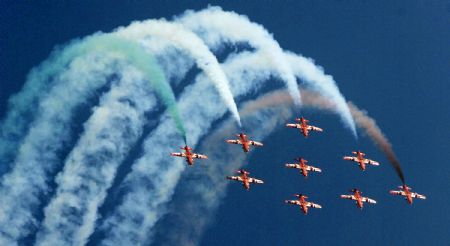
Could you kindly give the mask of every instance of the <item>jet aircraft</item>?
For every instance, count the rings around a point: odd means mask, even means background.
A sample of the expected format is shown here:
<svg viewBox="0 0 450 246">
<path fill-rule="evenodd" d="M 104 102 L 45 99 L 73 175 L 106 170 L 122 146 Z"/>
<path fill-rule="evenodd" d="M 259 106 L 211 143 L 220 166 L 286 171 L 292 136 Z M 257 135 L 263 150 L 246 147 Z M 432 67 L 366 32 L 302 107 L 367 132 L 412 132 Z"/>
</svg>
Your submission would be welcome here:
<svg viewBox="0 0 450 246">
<path fill-rule="evenodd" d="M 186 163 L 187 161 L 188 165 L 193 165 L 194 163 L 194 159 L 207 159 L 209 158 L 205 155 L 194 153 L 191 152 L 192 148 L 188 146 L 186 146 L 179 149 L 185 150 L 184 151 L 184 153 L 171 153 L 171 156 L 183 157 L 186 158 Z"/>
<path fill-rule="evenodd" d="M 344 156 L 343 159 L 346 160 L 357 162 L 360 168 L 360 169 L 364 171 L 366 168 L 366 164 L 374 165 L 375 166 L 379 166 L 379 163 L 376 161 L 364 158 L 365 154 L 365 153 L 362 152 L 358 150 L 359 151 L 352 151 L 352 155 L 353 154 L 357 156 Z"/>
<path fill-rule="evenodd" d="M 396 190 L 392 190 L 391 189 L 390 194 L 397 195 L 405 196 L 405 198 L 409 204 L 412 204 L 413 202 L 413 198 L 424 199 L 426 199 L 427 198 L 423 195 L 413 192 L 411 192 L 411 188 L 407 186 L 405 184 L 401 186 L 397 186 L 402 190 L 398 191 Z"/>
<path fill-rule="evenodd" d="M 302 194 L 295 194 L 294 196 L 298 197 L 298 199 L 296 200 L 285 200 L 285 203 L 290 204 L 296 205 L 300 206 L 300 207 L 302 211 L 305 215 L 308 213 L 308 209 L 309 207 L 318 208 L 322 208 L 321 205 L 317 204 L 307 201 L 306 200 L 308 197 Z"/>
<path fill-rule="evenodd" d="M 366 202 L 374 204 L 376 204 L 376 201 L 370 198 L 361 196 L 362 192 L 357 189 L 353 189 L 350 191 L 355 193 L 352 195 L 341 195 L 340 197 L 344 199 L 349 199 L 354 200 L 356 201 L 356 205 L 361 209 L 363 208 L 363 203 Z"/>
<path fill-rule="evenodd" d="M 242 182 L 243 186 L 246 190 L 249 190 L 250 188 L 250 183 L 261 184 L 265 183 L 261 180 L 251 177 L 248 176 L 249 172 L 245 170 L 239 170 L 236 172 L 242 174 L 238 176 L 227 176 L 226 178 L 231 180 L 235 180 L 241 182 Z"/>
<path fill-rule="evenodd" d="M 294 168 L 299 169 L 304 177 L 307 177 L 309 171 L 317 172 L 321 172 L 321 169 L 311 166 L 310 166 L 306 164 L 308 161 L 302 158 L 297 158 L 294 160 L 298 161 L 298 164 L 286 164 L 284 165 L 288 168 Z"/>
<path fill-rule="evenodd" d="M 315 126 L 310 125 L 306 124 L 310 121 L 302 117 L 300 118 L 296 118 L 295 120 L 300 123 L 296 123 L 292 124 L 293 123 L 286 124 L 286 127 L 300 129 L 305 138 L 308 137 L 309 133 L 309 131 L 314 131 L 323 132 L 323 129 L 320 128 Z"/>
<path fill-rule="evenodd" d="M 243 146 L 242 147 L 243 151 L 247 153 L 250 149 L 250 145 L 259 147 L 263 146 L 263 144 L 259 142 L 253 141 L 248 139 L 246 134 L 245 136 L 244 132 L 236 135 L 239 139 L 233 140 L 226 140 L 227 143 L 235 144 L 239 144 Z"/>
</svg>

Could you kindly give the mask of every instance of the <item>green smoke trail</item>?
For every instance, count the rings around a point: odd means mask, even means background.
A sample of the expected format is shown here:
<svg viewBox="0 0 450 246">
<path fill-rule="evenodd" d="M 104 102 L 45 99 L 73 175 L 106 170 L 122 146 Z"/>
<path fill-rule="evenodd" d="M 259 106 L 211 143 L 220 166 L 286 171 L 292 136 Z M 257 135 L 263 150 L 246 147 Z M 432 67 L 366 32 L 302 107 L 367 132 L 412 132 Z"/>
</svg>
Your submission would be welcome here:
<svg viewBox="0 0 450 246">
<path fill-rule="evenodd" d="M 131 64 L 142 72 L 151 84 L 159 98 L 163 101 L 175 123 L 176 126 L 182 136 L 185 143 L 187 142 L 186 137 L 186 132 L 177 107 L 175 96 L 171 87 L 167 80 L 163 71 L 153 56 L 149 53 L 145 51 L 141 45 L 134 41 L 119 37 L 113 34 L 103 34 L 89 37 L 76 48 L 86 52 L 93 51 L 98 51 L 115 52 L 123 57 L 131 63 Z"/>
</svg>

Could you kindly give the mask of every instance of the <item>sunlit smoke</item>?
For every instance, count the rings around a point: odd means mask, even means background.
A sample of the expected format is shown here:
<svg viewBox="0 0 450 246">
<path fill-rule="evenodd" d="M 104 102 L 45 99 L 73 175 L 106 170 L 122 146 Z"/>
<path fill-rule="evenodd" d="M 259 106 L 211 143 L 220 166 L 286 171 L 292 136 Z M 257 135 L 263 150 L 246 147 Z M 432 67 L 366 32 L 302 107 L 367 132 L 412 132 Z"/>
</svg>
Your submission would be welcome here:
<svg viewBox="0 0 450 246">
<path fill-rule="evenodd" d="M 116 31 L 118 35 L 135 40 L 141 40 L 145 38 L 154 37 L 158 38 L 167 43 L 171 43 L 177 47 L 188 51 L 194 58 L 198 67 L 202 69 L 214 85 L 235 119 L 239 126 L 241 126 L 240 118 L 235 101 L 229 87 L 229 83 L 225 74 L 222 70 L 216 58 L 203 41 L 194 33 L 187 29 L 182 25 L 175 23 L 168 22 L 163 19 L 159 20 L 149 20 L 141 22 L 135 22 L 126 27 L 120 28 Z"/>
</svg>

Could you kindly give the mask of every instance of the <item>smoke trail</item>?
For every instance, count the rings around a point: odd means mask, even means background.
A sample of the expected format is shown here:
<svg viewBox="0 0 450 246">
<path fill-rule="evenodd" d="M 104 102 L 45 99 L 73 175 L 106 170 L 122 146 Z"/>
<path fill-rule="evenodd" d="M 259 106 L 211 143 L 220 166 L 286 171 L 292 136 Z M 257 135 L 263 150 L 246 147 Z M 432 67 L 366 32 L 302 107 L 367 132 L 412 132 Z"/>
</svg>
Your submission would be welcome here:
<svg viewBox="0 0 450 246">
<path fill-rule="evenodd" d="M 397 158 L 388 139 L 387 138 L 373 119 L 367 115 L 367 112 L 360 110 L 357 106 L 350 102 L 348 104 L 351 115 L 355 119 L 356 125 L 366 133 L 380 150 L 385 154 L 387 158 L 391 163 L 402 183 L 405 183 L 404 175 L 400 163 Z M 252 112 L 264 109 L 264 108 L 283 104 L 284 105 L 292 104 L 292 102 L 287 94 L 282 91 L 275 91 L 259 98 L 260 99 L 248 103 L 246 107 L 242 111 L 242 116 Z M 339 107 L 336 102 L 317 94 L 313 94 L 310 92 L 302 92 L 302 96 L 306 97 L 306 105 L 311 105 L 319 109 L 336 111 Z"/>
<path fill-rule="evenodd" d="M 117 30 L 117 34 L 134 40 L 152 36 L 164 39 L 162 40 L 172 42 L 175 46 L 186 50 L 195 58 L 197 66 L 201 68 L 213 83 L 222 98 L 240 127 L 241 125 L 240 118 L 235 101 L 229 87 L 229 83 L 225 74 L 222 70 L 216 58 L 202 40 L 195 34 L 181 25 L 174 23 L 170 23 L 164 20 L 147 20 L 149 21 L 135 22 L 128 26 Z"/>
<path fill-rule="evenodd" d="M 138 72 L 128 71 L 127 73 L 123 73 L 118 85 L 113 86 L 109 93 L 103 97 L 99 106 L 95 108 L 90 118 L 85 124 L 85 130 L 65 162 L 64 169 L 57 177 L 56 182 L 58 186 L 55 196 L 45 209 L 45 218 L 37 235 L 37 245 L 84 245 L 88 236 L 92 233 L 97 216 L 97 208 L 104 200 L 106 196 L 106 191 L 111 185 L 116 172 L 117 168 L 141 134 L 145 119 L 144 113 L 156 106 L 156 101 L 153 95 L 148 92 L 151 88 L 144 83 L 145 81 Z"/>
<path fill-rule="evenodd" d="M 211 47 L 220 47 L 227 42 L 235 43 L 244 42 L 248 42 L 250 45 L 263 52 L 261 58 L 267 60 L 271 67 L 275 69 L 281 79 L 285 81 L 290 95 L 293 98 L 296 105 L 300 105 L 300 97 L 298 93 L 298 87 L 295 79 L 295 75 L 302 78 L 312 89 L 319 90 L 335 100 L 341 113 L 340 116 L 355 137 L 357 137 L 355 125 L 348 108 L 345 100 L 332 77 L 324 74 L 323 69 L 315 65 L 313 61 L 298 55 L 288 52 L 284 54 L 278 43 L 273 38 L 261 25 L 250 22 L 246 16 L 242 16 L 232 12 L 225 12 L 219 7 L 210 7 L 199 12 L 187 11 L 178 21 L 197 32 L 205 41 Z"/>
<path fill-rule="evenodd" d="M 218 151 L 215 145 L 237 130 L 228 120 L 216 127 L 216 131 L 210 133 L 200 146 L 201 151 L 208 154 L 210 159 L 222 160 L 218 165 L 205 165 L 194 173 L 189 173 L 189 179 L 181 179 L 179 186 L 179 191 L 169 212 L 168 221 L 171 226 L 158 229 L 157 237 L 167 245 L 197 245 L 205 229 L 226 193 L 226 187 L 229 183 L 223 177 L 235 170 L 240 168 L 245 161 L 246 155 L 236 155 L 223 150 Z M 279 90 L 265 94 L 253 101 L 247 102 L 240 110 L 243 122 L 260 126 L 250 129 L 248 133 L 258 139 L 263 139 L 291 116 L 293 103 L 289 94 L 284 91 Z M 387 155 L 394 156 L 388 158 L 393 162 L 392 158 L 396 159 L 388 141 L 374 121 L 364 112 L 360 110 L 353 104 L 349 102 L 349 107 L 358 127 L 367 133 L 376 144 Z M 338 105 L 329 98 L 312 91 L 304 89 L 301 93 L 304 106 L 338 113 Z M 402 180 L 401 168 L 396 169 Z"/>
<path fill-rule="evenodd" d="M 133 171 L 127 176 L 123 189 L 127 191 L 123 198 L 122 203 L 115 208 L 112 214 L 103 221 L 102 229 L 107 236 L 101 244 L 106 245 L 133 245 L 143 241 L 148 237 L 148 232 L 164 213 L 166 209 L 165 205 L 172 195 L 181 173 L 185 168 L 185 164 L 177 159 L 172 158 L 168 153 L 179 143 L 173 137 L 173 128 L 164 120 L 144 143 L 144 155 L 133 164 Z M 213 121 L 218 119 L 226 113 L 226 109 L 217 99 L 213 89 L 207 82 L 205 76 L 199 75 L 194 84 L 187 86 L 178 101 L 182 116 L 189 117 L 190 121 L 186 122 L 186 127 L 190 135 L 190 143 L 195 145 L 199 138 L 209 130 Z M 223 69 L 231 79 L 231 86 L 234 95 L 239 96 L 261 86 L 255 80 L 239 80 L 239 76 L 234 75 L 234 71 L 224 64 Z M 270 77 L 261 78 L 261 83 Z M 271 73 L 263 73 L 269 77 Z M 158 151 L 154 151 L 157 145 Z M 239 59 L 238 56 L 232 59 Z"/>
<path fill-rule="evenodd" d="M 196 12 L 189 10 L 176 20 L 198 33 L 210 47 L 219 47 L 224 45 L 224 43 L 230 43 L 247 42 L 256 49 L 262 51 L 271 64 L 285 83 L 288 90 L 296 105 L 301 106 L 301 99 L 298 93 L 298 87 L 297 82 L 291 68 L 283 55 L 283 51 L 277 42 L 273 38 L 271 34 L 261 25 L 250 22 L 246 16 L 241 16 L 234 12 L 225 12 L 219 7 L 210 7 L 203 10 Z"/>
<path fill-rule="evenodd" d="M 221 161 L 212 165 L 205 165 L 200 169 L 195 172 L 189 172 L 189 179 L 183 179 L 180 183 L 181 192 L 176 194 L 174 203 L 168 215 L 171 226 L 164 231 L 159 230 L 157 236 L 159 242 L 164 242 L 164 245 L 198 245 L 204 230 L 225 194 L 226 187 L 229 183 L 223 178 L 227 175 L 240 168 L 245 161 L 248 155 L 232 153 L 231 148 L 220 149 L 219 152 L 216 145 L 238 130 L 227 120 L 217 127 L 202 143 L 199 149 L 208 154 L 209 158 Z M 288 119 L 292 117 L 292 109 L 284 105 L 280 105 L 272 107 L 258 107 L 257 113 L 253 112 L 252 103 L 246 103 L 241 109 L 241 115 L 244 123 L 259 126 L 250 128 L 248 133 L 255 138 L 262 140 L 266 137 L 275 129 L 283 125 Z M 303 106 L 309 106 L 309 103 L 302 93 Z M 288 100 L 292 103 L 290 96 Z"/>
<path fill-rule="evenodd" d="M 19 148 L 20 143 L 26 135 L 28 127 L 36 115 L 39 101 L 47 96 L 50 89 L 55 83 L 60 83 L 61 79 L 57 76 L 67 69 L 67 67 L 74 58 L 96 49 L 104 51 L 106 47 L 100 44 L 106 39 L 113 37 L 107 34 L 108 38 L 104 34 L 98 33 L 85 38 L 72 41 L 64 47 L 57 46 L 48 59 L 38 66 L 32 69 L 28 76 L 25 84 L 21 91 L 9 99 L 7 115 L 1 122 L 0 135 L 0 158 L 1 168 L 0 173 L 5 172 L 16 153 Z M 171 106 L 174 119 L 181 132 L 184 132 L 181 121 L 177 115 L 176 110 Z M 136 46 L 136 44 L 115 38 L 115 43 L 131 46 Z M 94 85 L 90 91 L 95 91 Z M 166 100 L 167 103 L 175 100 Z M 172 63 L 176 59 L 171 59 Z M 179 65 L 176 69 L 181 69 Z M 98 83 L 92 84 L 97 85 Z"/>
<path fill-rule="evenodd" d="M 34 219 L 33 208 L 40 204 L 40 197 L 48 191 L 47 177 L 53 173 L 59 162 L 58 154 L 71 139 L 70 125 L 75 109 L 93 93 L 107 82 L 107 76 L 121 71 L 126 68 L 123 63 L 117 62 L 124 58 L 129 59 L 137 68 L 143 68 L 143 73 L 147 75 L 162 99 L 170 98 L 170 94 L 166 89 L 171 89 L 163 79 L 162 73 L 154 68 L 146 68 L 154 62 L 151 56 L 137 50 L 138 45 L 130 45 L 130 41 L 125 40 L 106 35 L 98 34 L 87 38 L 62 52 L 65 57 L 55 60 L 59 62 L 73 60 L 63 73 L 51 75 L 66 83 L 59 83 L 54 86 L 44 100 L 40 102 L 37 117 L 19 150 L 12 172 L 4 176 L 0 192 L 1 197 L 0 204 L 0 244 L 13 245 L 16 240 L 25 236 L 35 227 L 36 223 Z M 101 50 L 98 52 L 87 56 L 79 57 L 83 53 Z M 64 68 L 64 64 L 54 65 L 54 67 Z"/>
<path fill-rule="evenodd" d="M 375 120 L 368 116 L 367 112 L 360 110 L 357 106 L 350 102 L 348 104 L 353 116 L 359 127 L 365 130 L 365 131 L 377 146 L 386 156 L 391 163 L 395 170 L 398 176 L 401 180 L 403 184 L 405 184 L 405 180 L 403 172 L 400 163 L 397 158 L 392 148 L 392 146 L 387 138 L 376 123 Z"/>
<path fill-rule="evenodd" d="M 131 185 L 123 185 L 128 192 L 125 196 L 122 204 L 117 207 L 113 214 L 104 221 L 102 228 L 109 237 L 103 241 L 103 244 L 109 245 L 117 243 L 124 244 L 134 244 L 144 239 L 148 231 L 165 212 L 165 203 L 170 199 L 180 174 L 184 169 L 184 165 L 173 164 L 174 160 L 166 154 L 176 145 L 167 135 L 170 130 L 163 121 L 154 134 L 145 141 L 144 156 L 133 164 L 134 170 L 127 178 L 126 183 Z M 266 60 L 262 58 L 260 52 L 252 53 L 244 52 L 240 54 L 229 57 L 222 67 L 230 79 L 234 95 L 239 96 L 262 87 L 262 82 L 268 80 L 275 71 Z M 200 96 L 198 92 L 202 92 L 202 97 L 210 96 L 201 76 L 193 87 L 187 87 L 181 97 L 178 104 L 183 108 L 182 112 L 190 116 L 192 128 L 189 132 L 192 137 L 191 144 L 195 144 L 198 138 L 207 132 L 212 121 L 223 115 L 221 108 L 213 98 L 202 98 L 211 103 L 204 105 L 196 99 Z M 157 154 L 152 150 L 158 145 L 158 150 L 164 154 Z M 158 166 L 164 162 L 164 169 Z"/>
<path fill-rule="evenodd" d="M 179 131 L 185 142 L 186 142 L 186 132 L 177 107 L 175 96 L 170 86 L 165 77 L 164 73 L 157 63 L 153 56 L 143 50 L 136 42 L 124 39 L 119 37 L 115 35 L 108 35 L 102 36 L 102 40 L 95 42 L 95 50 L 104 49 L 107 51 L 114 51 L 119 52 L 137 68 L 142 72 L 151 84 L 156 93 L 167 107 Z"/>
</svg>

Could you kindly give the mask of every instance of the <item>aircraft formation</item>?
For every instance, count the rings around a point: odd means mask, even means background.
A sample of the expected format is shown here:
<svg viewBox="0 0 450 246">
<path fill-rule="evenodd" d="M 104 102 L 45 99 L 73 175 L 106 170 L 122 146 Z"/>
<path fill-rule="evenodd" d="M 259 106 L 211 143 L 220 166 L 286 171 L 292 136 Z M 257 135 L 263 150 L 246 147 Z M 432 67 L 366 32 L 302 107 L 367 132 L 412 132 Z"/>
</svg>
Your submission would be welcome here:
<svg viewBox="0 0 450 246">
<path fill-rule="evenodd" d="M 295 119 L 297 123 L 287 123 L 285 127 L 299 129 L 302 134 L 306 139 L 311 131 L 318 132 L 323 132 L 323 129 L 309 124 L 309 120 L 302 117 Z M 302 175 L 307 179 L 309 172 L 316 172 L 320 173 L 323 171 L 320 168 L 308 165 L 308 161 L 300 157 L 295 159 L 297 163 L 289 163 L 285 164 L 285 168 L 298 169 Z M 249 190 L 250 188 L 250 184 L 264 184 L 263 180 L 248 176 L 251 173 L 243 169 L 236 171 L 239 175 L 237 176 L 227 176 L 226 179 L 237 181 L 242 183 L 244 189 Z M 367 164 L 375 166 L 379 166 L 380 162 L 365 158 L 366 154 L 358 150 L 359 151 L 352 151 L 353 156 L 344 156 L 343 159 L 357 163 L 362 172 L 366 170 Z M 374 199 L 362 196 L 362 191 L 356 188 L 350 190 L 351 194 L 340 195 L 340 198 L 354 200 L 358 208 L 362 209 L 365 203 L 374 204 L 378 203 Z M 321 205 L 306 200 L 308 197 L 304 194 L 294 194 L 298 198 L 294 200 L 285 200 L 285 203 L 299 206 L 304 215 L 308 214 L 308 208 L 322 208 Z M 226 143 L 242 145 L 242 150 L 246 153 L 250 152 L 250 146 L 259 147 L 263 147 L 262 143 L 248 139 L 248 135 L 241 133 L 236 135 L 239 139 L 226 140 Z M 411 188 L 404 184 L 397 187 L 401 190 L 391 190 L 389 194 L 404 196 L 409 205 L 413 203 L 413 198 L 426 199 L 425 196 L 411 191 Z M 209 159 L 206 155 L 199 154 L 191 152 L 192 148 L 188 146 L 180 148 L 185 151 L 181 153 L 171 153 L 172 156 L 181 157 L 185 158 L 188 165 L 191 166 L 194 164 L 194 159 Z"/>
</svg>

